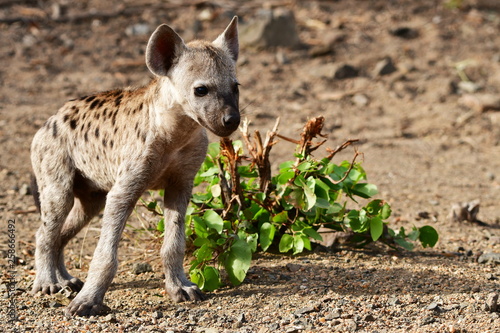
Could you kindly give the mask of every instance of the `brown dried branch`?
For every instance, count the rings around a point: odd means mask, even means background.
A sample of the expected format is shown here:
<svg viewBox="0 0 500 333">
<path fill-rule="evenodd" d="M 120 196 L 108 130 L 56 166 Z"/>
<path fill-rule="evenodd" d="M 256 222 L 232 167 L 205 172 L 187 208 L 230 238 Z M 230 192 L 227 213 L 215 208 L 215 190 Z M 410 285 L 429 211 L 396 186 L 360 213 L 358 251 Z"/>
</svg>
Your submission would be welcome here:
<svg viewBox="0 0 500 333">
<path fill-rule="evenodd" d="M 271 164 L 269 160 L 269 155 L 273 145 L 278 142 L 273 140 L 277 135 L 277 130 L 280 122 L 280 118 L 277 118 L 276 122 L 272 130 L 267 132 L 265 141 L 262 144 L 262 139 L 259 131 L 255 130 L 252 141 L 248 129 L 249 122 L 245 120 L 242 125 L 241 130 L 245 144 L 251 157 L 252 164 L 257 166 L 259 177 L 260 190 L 268 195 L 269 188 L 269 184 L 271 180 Z"/>
<path fill-rule="evenodd" d="M 326 158 L 329 160 L 330 160 L 339 152 L 343 150 L 352 144 L 359 141 L 359 139 L 349 139 L 334 149 L 326 148 L 326 149 L 329 154 Z"/>
<path fill-rule="evenodd" d="M 354 164 L 358 156 L 362 154 L 363 153 L 359 153 L 357 149 L 355 149 L 355 154 L 350 165 L 348 169 L 344 174 L 344 175 L 340 180 L 336 181 L 327 175 L 325 177 L 330 180 L 333 184 L 338 184 L 342 182 L 346 179 L 353 168 L 354 166 Z"/>
<path fill-rule="evenodd" d="M 307 122 L 301 134 L 300 147 L 300 153 L 304 158 L 308 156 L 326 142 L 326 139 L 318 143 L 313 143 L 312 140 L 318 136 L 325 138 L 328 136 L 322 134 L 321 132 L 323 128 L 324 122 L 324 116 L 320 116 L 311 119 Z"/>
<path fill-rule="evenodd" d="M 223 196 L 227 202 L 228 197 L 230 197 L 229 202 L 225 203 L 226 208 L 224 212 L 224 217 L 231 209 L 232 205 L 234 201 L 238 202 L 239 207 L 243 208 L 242 205 L 244 201 L 243 198 L 243 193 L 240 182 L 240 177 L 237 168 L 239 162 L 241 157 L 234 149 L 231 139 L 227 138 L 222 138 L 220 142 L 221 150 L 222 155 L 227 158 L 227 164 L 229 168 L 230 178 L 231 176 L 230 182 L 231 184 L 224 183 L 225 178 L 221 174 L 221 190 L 228 192 L 229 189 L 231 193 L 224 193 Z"/>
</svg>

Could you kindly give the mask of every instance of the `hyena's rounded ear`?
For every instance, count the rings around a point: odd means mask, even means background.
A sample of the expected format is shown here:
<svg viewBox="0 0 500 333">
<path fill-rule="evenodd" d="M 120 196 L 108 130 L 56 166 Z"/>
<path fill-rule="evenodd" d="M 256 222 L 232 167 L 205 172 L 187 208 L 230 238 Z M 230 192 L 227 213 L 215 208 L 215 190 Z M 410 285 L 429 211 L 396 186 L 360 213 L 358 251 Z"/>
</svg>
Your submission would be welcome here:
<svg viewBox="0 0 500 333">
<path fill-rule="evenodd" d="M 229 53 L 234 61 L 236 62 L 238 58 L 239 53 L 238 30 L 238 18 L 239 17 L 235 16 L 226 28 L 224 32 L 216 38 L 213 42 L 214 45 L 224 50 Z"/>
<path fill-rule="evenodd" d="M 151 36 L 147 45 L 146 52 L 146 62 L 147 66 L 152 73 L 159 76 L 166 76 L 168 72 L 175 60 L 180 54 L 185 47 L 184 41 L 182 39 L 174 30 L 167 25 L 161 24 L 154 32 Z"/>
</svg>

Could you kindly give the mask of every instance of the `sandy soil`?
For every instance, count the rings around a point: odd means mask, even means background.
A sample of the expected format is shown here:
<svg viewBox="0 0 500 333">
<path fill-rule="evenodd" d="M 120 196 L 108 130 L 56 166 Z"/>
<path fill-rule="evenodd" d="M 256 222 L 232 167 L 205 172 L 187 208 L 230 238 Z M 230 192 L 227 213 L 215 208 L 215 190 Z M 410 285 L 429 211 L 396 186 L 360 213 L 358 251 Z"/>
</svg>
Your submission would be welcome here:
<svg viewBox="0 0 500 333">
<path fill-rule="evenodd" d="M 485 98 L 498 97 L 500 80 L 500 10 L 494 1 L 471 1 L 461 10 L 446 8 L 441 0 L 403 1 L 253 1 L 181 2 L 72 0 L 39 2 L 27 1 L 0 1 L 0 159 L 1 283 L 0 331 L 59 332 L 334 332 L 499 332 L 500 314 L 488 308 L 499 289 L 500 268 L 496 263 L 478 263 L 481 253 L 500 253 L 500 113 L 497 106 L 480 110 Z M 293 50 L 285 48 L 258 50 L 243 46 L 238 66 L 242 104 L 255 129 L 269 130 L 280 115 L 282 135 L 297 136 L 304 121 L 316 115 L 325 115 L 330 147 L 350 138 L 359 138 L 369 181 L 378 185 L 381 197 L 389 201 L 393 208 L 392 227 L 430 224 L 438 230 L 441 239 L 435 248 L 398 253 L 382 246 L 361 250 L 342 245 L 295 257 L 259 253 L 245 283 L 237 288 L 226 287 L 210 294 L 206 302 L 174 304 L 164 294 L 157 240 L 142 228 L 150 223 L 140 210 L 132 216 L 121 243 L 119 272 L 104 300 L 113 312 L 103 317 L 66 319 L 62 310 L 65 300 L 28 294 L 34 278 L 34 235 L 40 221 L 28 189 L 30 172 L 29 147 L 34 133 L 66 100 L 100 90 L 147 83 L 150 77 L 143 60 L 148 35 L 160 23 L 169 23 L 186 38 L 214 38 L 236 13 L 244 23 L 268 5 L 293 9 L 303 47 Z M 101 224 L 97 219 L 67 247 L 66 256 L 70 272 L 84 280 Z M 10 300 L 6 294 L 10 268 L 7 259 L 9 221 L 15 221 L 19 265 L 15 266 L 17 291 Z M 454 203 L 480 200 L 479 219 L 482 223 L 454 222 L 447 218 Z M 356 77 L 341 79 L 324 77 L 342 63 L 359 69 Z M 390 56 L 396 71 L 382 76 L 376 72 L 377 63 Z M 285 143 L 273 154 L 277 162 L 291 156 L 292 144 Z M 151 262 L 153 272 L 134 275 L 131 267 L 138 262 Z M 18 313 L 17 322 L 8 323 L 7 306 L 14 300 Z M 346 151 L 340 158 L 349 159 L 353 151 Z"/>
</svg>

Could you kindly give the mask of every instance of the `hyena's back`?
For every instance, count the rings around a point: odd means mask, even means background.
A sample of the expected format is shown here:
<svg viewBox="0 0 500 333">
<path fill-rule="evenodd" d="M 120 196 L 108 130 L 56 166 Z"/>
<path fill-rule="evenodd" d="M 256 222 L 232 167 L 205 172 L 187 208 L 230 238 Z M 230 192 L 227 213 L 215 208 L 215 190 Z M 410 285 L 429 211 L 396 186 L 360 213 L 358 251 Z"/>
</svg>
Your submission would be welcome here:
<svg viewBox="0 0 500 333">
<path fill-rule="evenodd" d="M 32 158 L 36 179 L 40 181 L 40 173 L 52 173 L 52 179 L 64 182 L 70 172 L 74 177 L 81 176 L 99 190 L 109 191 L 121 172 L 121 168 L 126 167 L 125 161 L 139 158 L 149 152 L 148 141 L 154 141 L 155 132 L 151 130 L 149 112 L 152 106 L 150 91 L 147 86 L 135 90 L 131 89 L 115 90 L 87 96 L 67 102 L 54 116 L 50 117 L 34 138 L 32 146 Z M 154 79 L 149 85 L 155 85 Z"/>
</svg>

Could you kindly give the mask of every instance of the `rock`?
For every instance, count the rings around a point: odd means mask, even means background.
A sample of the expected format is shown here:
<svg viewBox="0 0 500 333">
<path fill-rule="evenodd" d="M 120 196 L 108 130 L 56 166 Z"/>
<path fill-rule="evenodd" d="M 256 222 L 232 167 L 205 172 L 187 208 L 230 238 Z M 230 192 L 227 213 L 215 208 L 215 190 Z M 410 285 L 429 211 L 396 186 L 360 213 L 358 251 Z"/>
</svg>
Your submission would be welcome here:
<svg viewBox="0 0 500 333">
<path fill-rule="evenodd" d="M 368 97 L 366 95 L 362 94 L 356 94 L 352 97 L 352 101 L 356 106 L 361 107 L 368 105 L 369 101 Z"/>
<path fill-rule="evenodd" d="M 298 333 L 304 330 L 304 326 L 297 325 L 299 326 L 293 326 L 289 328 L 284 332 L 288 333 Z"/>
<path fill-rule="evenodd" d="M 471 81 L 460 81 L 458 84 L 458 88 L 460 91 L 461 92 L 470 93 L 474 93 L 481 89 L 482 87 L 482 86 L 478 84 Z"/>
<path fill-rule="evenodd" d="M 392 297 L 388 299 L 388 301 L 389 305 L 393 306 L 401 304 L 401 301 L 396 297 Z"/>
<path fill-rule="evenodd" d="M 136 274 L 136 275 L 149 272 L 152 272 L 153 270 L 150 264 L 145 262 L 143 263 L 136 263 L 134 264 L 132 269 L 132 273 Z"/>
<path fill-rule="evenodd" d="M 203 331 L 206 333 L 217 333 L 220 331 L 216 328 L 207 328 Z"/>
<path fill-rule="evenodd" d="M 282 8 L 278 8 L 273 10 L 261 10 L 255 19 L 249 23 L 240 27 L 239 39 L 241 44 L 245 46 L 254 47 L 259 49 L 279 46 L 291 48 L 297 48 L 300 44 L 300 40 L 297 32 L 297 28 L 295 18 L 293 12 L 287 9 Z"/>
<path fill-rule="evenodd" d="M 152 317 L 156 319 L 164 318 L 163 317 L 163 313 L 160 311 L 155 311 L 152 313 Z"/>
<path fill-rule="evenodd" d="M 290 62 L 289 58 L 286 55 L 283 51 L 278 51 L 276 54 L 276 61 L 281 65 L 289 64 Z"/>
<path fill-rule="evenodd" d="M 342 63 L 330 63 L 314 67 L 311 69 L 310 74 L 316 77 L 331 79 L 343 79 L 350 78 L 358 76 L 359 70 L 355 67 L 351 65 Z"/>
<path fill-rule="evenodd" d="M 468 202 L 462 202 L 453 204 L 450 213 L 448 217 L 452 222 L 461 222 L 465 221 L 470 222 L 477 222 L 477 215 L 479 211 L 480 203 L 479 199 Z"/>
<path fill-rule="evenodd" d="M 313 312 L 317 312 L 318 310 L 319 309 L 313 306 L 308 306 L 299 309 L 294 312 L 295 315 L 301 315 Z"/>
<path fill-rule="evenodd" d="M 115 314 L 109 313 L 111 314 L 106 315 L 102 320 L 102 321 L 107 322 L 113 323 L 117 322 Z"/>
<path fill-rule="evenodd" d="M 387 57 L 377 63 L 373 71 L 373 77 L 381 76 L 390 74 L 396 71 L 397 71 L 397 69 L 394 64 L 391 58 Z"/>
<path fill-rule="evenodd" d="M 419 34 L 417 30 L 409 27 L 399 27 L 389 31 L 391 35 L 402 38 L 407 39 L 413 39 L 419 36 Z"/>
<path fill-rule="evenodd" d="M 428 325 L 435 322 L 437 320 L 433 317 L 427 317 L 425 318 L 421 321 L 420 326 L 423 326 Z"/>
<path fill-rule="evenodd" d="M 355 332 L 357 329 L 357 324 L 355 320 L 351 319 L 347 319 L 345 322 L 345 325 L 348 332 Z"/>
<path fill-rule="evenodd" d="M 24 196 L 29 195 L 31 194 L 31 190 L 28 184 L 24 183 L 25 184 L 22 184 L 18 192 L 19 192 L 20 195 Z"/>
<path fill-rule="evenodd" d="M 58 308 L 63 306 L 62 304 L 56 301 L 53 301 L 49 303 L 49 307 L 52 308 Z"/>
<path fill-rule="evenodd" d="M 496 312 L 498 309 L 499 311 L 498 304 L 499 294 L 497 293 L 490 293 L 487 297 L 484 308 L 486 309 L 484 310 L 491 312 Z"/>
<path fill-rule="evenodd" d="M 374 316 L 370 314 L 369 314 L 364 317 L 364 321 L 371 322 L 375 321 L 376 320 Z"/>
<path fill-rule="evenodd" d="M 433 311 L 440 312 L 441 310 L 441 309 L 438 303 L 434 302 L 433 302 L 425 308 L 428 310 L 432 310 Z"/>
<path fill-rule="evenodd" d="M 484 112 L 493 110 L 498 111 L 500 110 L 500 95 L 496 94 L 489 94 L 486 93 L 482 94 L 467 94 L 461 97 L 458 101 L 458 103 L 471 109 L 477 112 Z"/>
<path fill-rule="evenodd" d="M 128 36 L 141 36 L 149 34 L 151 29 L 149 25 L 145 23 L 140 23 L 132 25 L 131 25 L 126 28 L 125 33 Z"/>
<path fill-rule="evenodd" d="M 487 263 L 500 264 L 500 253 L 493 253 L 489 252 L 491 253 L 485 253 L 478 257 L 478 263 L 482 263 L 480 264 Z"/>
<path fill-rule="evenodd" d="M 237 322 L 239 323 L 243 323 L 247 322 L 246 318 L 244 313 L 241 313 L 237 318 Z"/>
<path fill-rule="evenodd" d="M 335 308 L 333 309 L 324 317 L 328 320 L 337 319 L 341 317 L 341 309 L 339 308 Z"/>
<path fill-rule="evenodd" d="M 312 47 L 308 52 L 309 56 L 314 58 L 315 57 L 319 57 L 327 55 L 333 53 L 333 46 L 330 44 L 322 44 Z"/>
<path fill-rule="evenodd" d="M 358 76 L 358 69 L 348 64 L 339 64 L 335 69 L 333 77 L 336 79 L 344 79 L 356 77 Z"/>
<path fill-rule="evenodd" d="M 286 268 L 291 272 L 295 272 L 299 271 L 302 267 L 301 265 L 292 263 L 288 263 L 287 265 L 286 263 Z"/>
<path fill-rule="evenodd" d="M 486 279 L 491 281 L 499 279 L 495 276 L 495 275 L 491 273 L 487 273 L 485 277 Z"/>
</svg>

